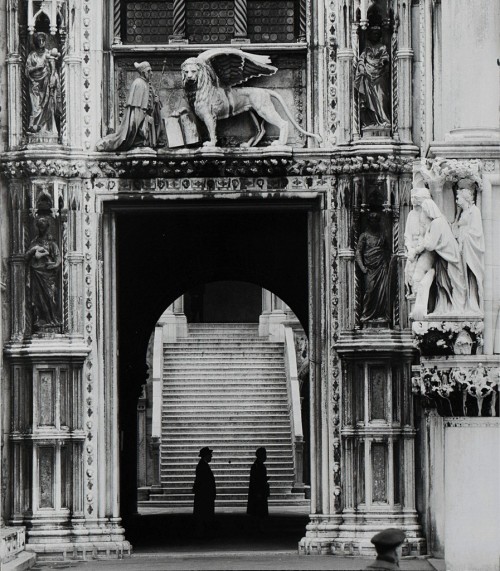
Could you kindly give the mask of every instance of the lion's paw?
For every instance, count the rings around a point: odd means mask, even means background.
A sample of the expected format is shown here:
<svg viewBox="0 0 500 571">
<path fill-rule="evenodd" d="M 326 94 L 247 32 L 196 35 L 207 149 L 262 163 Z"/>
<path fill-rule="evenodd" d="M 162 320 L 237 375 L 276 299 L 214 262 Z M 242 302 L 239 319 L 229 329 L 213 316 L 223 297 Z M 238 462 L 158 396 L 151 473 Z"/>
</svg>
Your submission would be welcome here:
<svg viewBox="0 0 500 571">
<path fill-rule="evenodd" d="M 203 144 L 204 147 L 216 147 L 216 143 L 212 141 L 205 141 Z"/>
<path fill-rule="evenodd" d="M 283 143 L 278 140 L 275 140 L 271 142 L 271 146 L 286 147 L 287 147 L 286 143 Z"/>
</svg>

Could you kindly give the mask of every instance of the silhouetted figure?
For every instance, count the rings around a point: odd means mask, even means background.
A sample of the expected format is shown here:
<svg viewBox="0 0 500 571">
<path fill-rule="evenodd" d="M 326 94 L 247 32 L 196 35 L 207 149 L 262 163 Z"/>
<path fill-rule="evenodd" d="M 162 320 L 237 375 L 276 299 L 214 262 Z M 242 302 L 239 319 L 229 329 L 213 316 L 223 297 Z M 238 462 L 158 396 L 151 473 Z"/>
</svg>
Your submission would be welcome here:
<svg viewBox="0 0 500 571">
<path fill-rule="evenodd" d="M 190 320 L 194 323 L 203 323 L 204 319 L 204 304 L 205 284 L 200 284 L 190 290 L 191 308 L 191 318 Z"/>
<path fill-rule="evenodd" d="M 192 490 L 194 494 L 194 508 L 193 512 L 195 523 L 195 535 L 199 538 L 205 537 L 212 531 L 214 516 L 215 506 L 216 488 L 215 479 L 209 464 L 212 459 L 213 450 L 208 447 L 202 447 L 199 452 L 200 460 L 197 466 L 195 481 Z"/>
<path fill-rule="evenodd" d="M 267 458 L 267 452 L 265 447 L 259 447 L 256 451 L 256 459 L 251 467 L 247 508 L 247 514 L 253 518 L 255 531 L 263 531 L 262 527 L 264 519 L 268 517 L 268 499 L 270 492 L 266 466 L 264 464 Z"/>
<path fill-rule="evenodd" d="M 380 532 L 371 538 L 371 542 L 374 544 L 377 554 L 376 560 L 366 568 L 366 570 L 393 571 L 400 570 L 399 563 L 402 551 L 402 545 L 405 539 L 405 534 L 402 530 L 394 528 L 390 528 Z"/>
</svg>

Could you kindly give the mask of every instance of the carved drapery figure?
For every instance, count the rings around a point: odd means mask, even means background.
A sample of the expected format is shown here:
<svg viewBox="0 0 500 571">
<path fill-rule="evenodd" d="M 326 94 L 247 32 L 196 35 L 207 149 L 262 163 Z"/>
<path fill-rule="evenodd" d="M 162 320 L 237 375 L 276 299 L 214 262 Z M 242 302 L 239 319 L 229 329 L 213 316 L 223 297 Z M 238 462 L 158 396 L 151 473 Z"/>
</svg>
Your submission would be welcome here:
<svg viewBox="0 0 500 571">
<path fill-rule="evenodd" d="M 145 61 L 140 63 L 133 63 L 140 76 L 133 81 L 129 91 L 125 111 L 119 128 L 116 133 L 111 134 L 98 141 L 96 148 L 99 151 L 125 151 L 135 147 L 156 147 L 164 145 L 165 136 L 161 113 L 161 103 L 151 82 L 152 74 L 151 64 Z"/>
<path fill-rule="evenodd" d="M 389 316 L 388 283 L 388 264 L 390 253 L 388 242 L 381 226 L 380 215 L 373 212 L 368 215 L 367 229 L 359 238 L 356 253 L 356 261 L 364 276 L 364 284 L 363 307 L 361 321 L 366 322 L 376 320 L 388 320 Z"/>
<path fill-rule="evenodd" d="M 31 106 L 28 131 L 34 133 L 58 135 L 58 120 L 61 108 L 59 77 L 56 68 L 56 61 L 59 56 L 57 49 L 48 50 L 46 47 L 47 39 L 46 33 L 40 32 L 33 35 L 35 50 L 29 54 L 26 63 L 25 73 L 29 80 L 29 91 Z"/>
<path fill-rule="evenodd" d="M 386 47 L 381 41 L 381 29 L 377 26 L 372 26 L 367 33 L 367 44 L 357 62 L 355 72 L 354 85 L 359 94 L 360 100 L 360 116 L 362 127 L 391 127 L 390 108 L 390 76 L 389 55 Z"/>
<path fill-rule="evenodd" d="M 47 218 L 42 217 L 38 219 L 36 223 L 38 234 L 32 241 L 24 257 L 29 265 L 28 285 L 31 305 L 34 331 L 57 327 L 61 324 L 61 315 L 58 297 L 58 278 L 61 261 L 60 251 L 54 239 L 49 233 L 50 222 Z"/>
<path fill-rule="evenodd" d="M 413 207 L 409 213 L 406 222 L 404 238 L 405 247 L 407 258 L 404 275 L 405 285 L 407 288 L 408 297 L 414 296 L 413 277 L 416 268 L 417 258 L 415 251 L 425 232 L 425 228 L 421 225 L 421 208 L 423 200 L 431 198 L 428 188 L 421 188 L 413 188 L 411 192 L 411 203 Z"/>
<path fill-rule="evenodd" d="M 413 283 L 416 290 L 416 301 L 411 317 L 415 319 L 422 319 L 426 314 L 449 315 L 461 315 L 464 309 L 465 301 L 465 286 L 458 244 L 454 236 L 450 225 L 432 199 L 425 199 L 422 204 L 421 222 L 426 228 L 424 235 L 412 254 L 411 258 L 418 256 L 413 277 Z M 430 300 L 430 289 L 434 282 L 435 292 Z"/>
<path fill-rule="evenodd" d="M 456 201 L 459 209 L 457 213 L 457 217 L 453 226 L 454 232 L 458 242 L 461 258 L 466 290 L 466 298 L 465 313 L 481 314 L 483 306 L 484 255 L 485 247 L 481 214 L 479 208 L 475 205 L 473 191 L 470 187 L 471 181 L 463 180 L 459 181 Z"/>
</svg>

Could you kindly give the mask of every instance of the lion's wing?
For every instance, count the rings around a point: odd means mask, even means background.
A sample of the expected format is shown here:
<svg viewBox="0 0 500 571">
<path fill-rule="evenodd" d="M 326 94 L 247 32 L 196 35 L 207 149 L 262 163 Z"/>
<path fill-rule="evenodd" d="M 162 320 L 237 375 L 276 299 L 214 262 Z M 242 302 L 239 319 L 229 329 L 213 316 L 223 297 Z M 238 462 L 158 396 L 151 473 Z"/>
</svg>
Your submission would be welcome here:
<svg viewBox="0 0 500 571">
<path fill-rule="evenodd" d="M 234 86 L 242 83 L 253 77 L 268 76 L 275 74 L 278 69 L 270 64 L 270 57 L 247 53 L 235 48 L 214 48 L 206 51 L 199 55 L 198 58 L 210 64 L 218 77 L 222 86 Z"/>
</svg>

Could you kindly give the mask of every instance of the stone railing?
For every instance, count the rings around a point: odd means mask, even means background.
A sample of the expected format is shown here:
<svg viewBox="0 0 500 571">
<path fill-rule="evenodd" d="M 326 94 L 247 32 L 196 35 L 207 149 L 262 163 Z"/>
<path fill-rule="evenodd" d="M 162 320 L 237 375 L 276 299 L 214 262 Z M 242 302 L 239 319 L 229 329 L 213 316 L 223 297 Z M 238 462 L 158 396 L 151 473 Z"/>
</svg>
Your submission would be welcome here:
<svg viewBox="0 0 500 571">
<path fill-rule="evenodd" d="M 445 360 L 437 358 L 423 359 L 421 367 L 412 368 L 415 374 L 412 378 L 413 392 L 423 398 L 424 406 L 435 406 L 440 416 L 499 416 L 499 402 L 498 395 L 500 384 L 500 369 L 496 356 L 481 356 L 481 362 L 460 356 L 451 356 Z"/>
<path fill-rule="evenodd" d="M 299 492 L 304 490 L 303 473 L 303 449 L 304 445 L 303 436 L 301 408 L 300 389 L 297 370 L 297 359 L 295 349 L 294 333 L 291 327 L 284 327 L 285 343 L 284 342 L 285 357 L 285 366 L 287 382 L 288 404 L 291 424 L 294 456 L 294 483 L 293 490 Z"/>
</svg>

